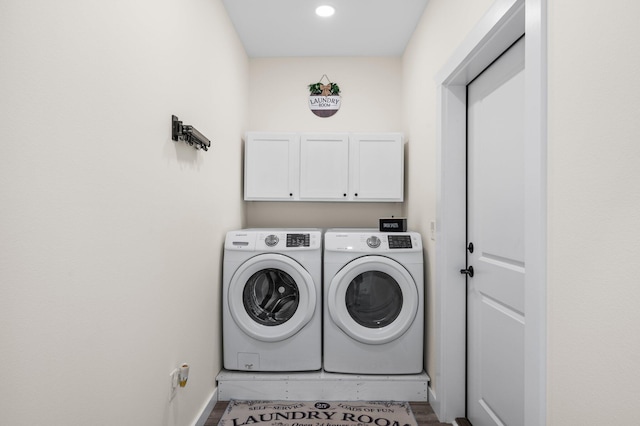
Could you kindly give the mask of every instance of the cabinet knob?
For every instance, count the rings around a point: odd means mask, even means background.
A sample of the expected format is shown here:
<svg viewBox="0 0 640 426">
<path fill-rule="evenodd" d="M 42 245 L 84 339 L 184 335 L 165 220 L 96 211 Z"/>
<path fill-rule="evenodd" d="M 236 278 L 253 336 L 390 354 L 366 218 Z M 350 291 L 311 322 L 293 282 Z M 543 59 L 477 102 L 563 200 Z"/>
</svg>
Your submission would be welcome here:
<svg viewBox="0 0 640 426">
<path fill-rule="evenodd" d="M 289 196 L 291 197 L 294 195 L 291 193 L 289 193 Z"/>
<path fill-rule="evenodd" d="M 358 193 L 353 194 L 355 195 L 356 198 L 358 195 Z"/>
<path fill-rule="evenodd" d="M 345 197 L 348 195 L 345 193 L 342 195 Z"/>
</svg>

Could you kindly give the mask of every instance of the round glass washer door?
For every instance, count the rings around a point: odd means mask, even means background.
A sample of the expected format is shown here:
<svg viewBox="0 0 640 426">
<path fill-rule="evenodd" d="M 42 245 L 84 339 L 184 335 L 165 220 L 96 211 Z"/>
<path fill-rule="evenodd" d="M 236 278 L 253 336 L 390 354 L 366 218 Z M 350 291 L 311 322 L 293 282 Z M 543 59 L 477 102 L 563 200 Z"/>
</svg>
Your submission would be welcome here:
<svg viewBox="0 0 640 426">
<path fill-rule="evenodd" d="M 357 341 L 368 344 L 382 344 L 390 342 L 403 335 L 414 321 L 418 308 L 418 291 L 412 276 L 400 263 L 382 256 L 364 256 L 354 260 L 341 269 L 334 277 L 329 285 L 326 302 L 330 316 L 334 323 L 348 335 Z"/>
<path fill-rule="evenodd" d="M 248 335 L 260 341 L 273 342 L 284 340 L 292 336 L 302 329 L 311 319 L 316 308 L 316 291 L 312 276 L 298 263 L 289 257 L 279 254 L 262 254 L 249 259 L 237 269 L 230 281 L 227 301 L 231 315 L 238 326 Z"/>
</svg>

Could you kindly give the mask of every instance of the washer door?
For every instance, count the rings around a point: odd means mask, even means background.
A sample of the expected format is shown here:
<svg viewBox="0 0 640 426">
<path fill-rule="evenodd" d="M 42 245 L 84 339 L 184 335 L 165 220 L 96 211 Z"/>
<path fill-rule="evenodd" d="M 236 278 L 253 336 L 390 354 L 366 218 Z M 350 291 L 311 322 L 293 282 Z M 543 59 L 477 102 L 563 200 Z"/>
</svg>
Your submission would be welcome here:
<svg viewBox="0 0 640 426">
<path fill-rule="evenodd" d="M 285 340 L 301 330 L 311 319 L 316 307 L 316 294 L 315 285 L 311 276 L 301 265 L 289 257 L 279 254 L 262 254 L 249 259 L 238 268 L 229 283 L 228 300 L 231 315 L 238 326 L 248 335 L 258 340 L 269 342 Z"/>
<path fill-rule="evenodd" d="M 357 341 L 368 344 L 382 344 L 390 342 L 404 334 L 414 321 L 418 308 L 418 292 L 415 282 L 409 272 L 398 262 L 382 256 L 364 256 L 351 261 L 337 273 L 329 285 L 327 296 L 327 307 L 333 322 L 348 335 Z"/>
</svg>

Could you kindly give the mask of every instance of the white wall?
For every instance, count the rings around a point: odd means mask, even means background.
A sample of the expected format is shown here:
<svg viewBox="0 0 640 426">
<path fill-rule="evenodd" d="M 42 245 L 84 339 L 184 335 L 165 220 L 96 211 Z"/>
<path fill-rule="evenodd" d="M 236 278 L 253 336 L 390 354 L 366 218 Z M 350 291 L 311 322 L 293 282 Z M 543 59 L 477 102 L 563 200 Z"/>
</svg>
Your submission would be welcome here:
<svg viewBox="0 0 640 426">
<path fill-rule="evenodd" d="M 3 370 L 0 388 L 0 423 L 15 425 L 50 424 L 185 425 L 193 422 L 215 390 L 215 377 L 220 368 L 220 259 L 225 231 L 243 226 L 243 205 L 241 199 L 241 136 L 246 128 L 248 60 L 219 0 L 66 1 L 62 2 L 9 0 L 0 3 L 0 113 L 2 124 L 0 155 L 0 364 Z M 200 129 L 213 143 L 207 154 L 171 140 L 171 114 Z M 183 361 L 192 365 L 190 383 L 169 403 L 169 372 Z"/>
<path fill-rule="evenodd" d="M 609 2 L 565 0 L 560 2 L 549 1 L 549 96 L 548 321 L 548 425 L 637 424 L 637 402 L 640 397 L 640 339 L 637 332 L 640 327 L 640 289 L 637 271 L 640 248 L 640 85 L 639 25 L 640 4 L 635 1 L 618 0 Z"/>
<path fill-rule="evenodd" d="M 436 106 L 436 90 L 435 75 L 448 60 L 454 51 L 493 2 L 489 0 L 430 0 L 422 18 L 403 56 L 403 88 L 404 132 L 412 142 L 408 157 L 408 168 L 407 215 L 410 228 L 420 232 L 428 237 L 430 229 L 430 221 L 434 221 L 436 216 Z M 435 328 L 435 246 L 436 242 L 425 236 L 426 261 L 426 336 L 425 364 L 432 380 L 431 387 L 437 393 L 437 379 L 433 373 L 436 367 Z"/>
<path fill-rule="evenodd" d="M 263 58 L 250 60 L 250 76 L 249 129 L 257 131 L 339 132 L 384 132 L 401 131 L 401 61 L 399 57 L 333 57 L 323 58 L 313 57 L 309 58 Z M 317 203 L 295 202 L 247 202 L 247 225 L 254 227 L 378 227 L 378 218 L 403 214 L 403 203 Z M 319 81 L 324 74 L 341 88 L 341 108 L 334 116 L 320 119 L 308 108 L 309 84 Z M 411 142 L 407 141 L 404 149 L 409 150 Z"/>
</svg>

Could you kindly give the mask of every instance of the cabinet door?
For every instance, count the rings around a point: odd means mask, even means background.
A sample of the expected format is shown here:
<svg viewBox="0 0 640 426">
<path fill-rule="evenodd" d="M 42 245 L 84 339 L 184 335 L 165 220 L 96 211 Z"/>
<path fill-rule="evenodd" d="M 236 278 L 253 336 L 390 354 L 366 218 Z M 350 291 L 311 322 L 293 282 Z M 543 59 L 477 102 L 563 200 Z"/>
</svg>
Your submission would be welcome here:
<svg viewBox="0 0 640 426">
<path fill-rule="evenodd" d="M 303 134 L 300 139 L 300 148 L 301 152 L 300 163 L 300 200 L 318 201 L 345 200 L 348 196 L 348 177 L 349 139 L 347 134 Z"/>
<path fill-rule="evenodd" d="M 404 160 L 402 135 L 398 133 L 384 133 L 382 134 L 353 134 L 350 143 L 350 191 L 349 198 L 354 201 L 403 201 L 404 181 Z"/>
<path fill-rule="evenodd" d="M 249 132 L 245 141 L 245 163 L 244 200 L 294 200 L 297 196 L 297 181 L 299 166 L 298 159 L 299 155 L 298 138 L 296 134 L 282 133 L 259 133 Z"/>
</svg>

